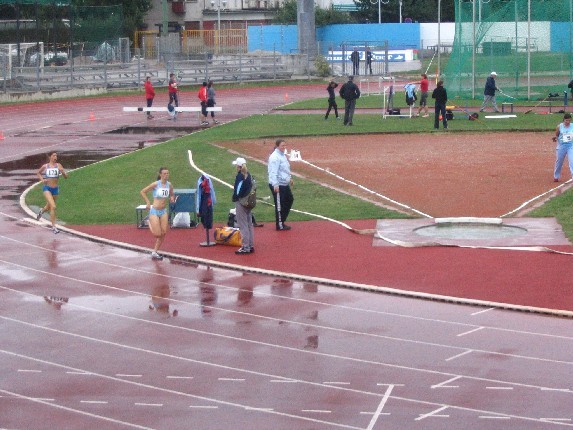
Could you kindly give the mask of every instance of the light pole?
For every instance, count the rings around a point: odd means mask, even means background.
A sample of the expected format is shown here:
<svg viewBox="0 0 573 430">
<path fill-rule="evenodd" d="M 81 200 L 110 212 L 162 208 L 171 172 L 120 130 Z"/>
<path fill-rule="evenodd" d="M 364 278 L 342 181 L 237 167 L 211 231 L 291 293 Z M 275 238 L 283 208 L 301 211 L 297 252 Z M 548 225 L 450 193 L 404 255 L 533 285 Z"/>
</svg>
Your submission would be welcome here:
<svg viewBox="0 0 573 430">
<path fill-rule="evenodd" d="M 220 41 L 221 21 L 221 3 L 223 8 L 227 7 L 226 6 L 227 1 L 225 0 L 211 0 L 211 6 L 213 7 L 217 6 L 217 45 L 220 50 Z"/>
</svg>

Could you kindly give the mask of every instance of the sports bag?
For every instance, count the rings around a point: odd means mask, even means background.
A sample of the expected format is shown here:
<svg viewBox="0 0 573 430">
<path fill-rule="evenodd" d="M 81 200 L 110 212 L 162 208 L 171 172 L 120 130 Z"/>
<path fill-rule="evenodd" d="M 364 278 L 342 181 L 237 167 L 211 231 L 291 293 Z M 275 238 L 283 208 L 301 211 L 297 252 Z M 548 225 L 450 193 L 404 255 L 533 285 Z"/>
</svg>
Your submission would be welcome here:
<svg viewBox="0 0 573 430">
<path fill-rule="evenodd" d="M 257 186 L 255 178 L 251 176 L 251 188 L 249 192 L 249 194 L 244 197 L 239 198 L 239 203 L 244 207 L 249 209 L 253 209 L 255 207 L 257 202 L 256 191 Z"/>
<path fill-rule="evenodd" d="M 217 244 L 228 245 L 238 247 L 242 247 L 242 237 L 240 232 L 238 228 L 234 228 L 225 226 L 227 227 L 219 227 L 214 229 L 214 239 Z"/>
</svg>

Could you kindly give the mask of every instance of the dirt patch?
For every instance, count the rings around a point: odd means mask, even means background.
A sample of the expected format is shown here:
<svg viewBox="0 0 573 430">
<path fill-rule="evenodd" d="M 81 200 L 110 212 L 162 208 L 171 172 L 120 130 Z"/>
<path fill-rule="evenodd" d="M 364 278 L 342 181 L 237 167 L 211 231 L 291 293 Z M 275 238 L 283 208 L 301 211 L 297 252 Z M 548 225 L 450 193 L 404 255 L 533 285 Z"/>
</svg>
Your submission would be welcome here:
<svg viewBox="0 0 573 430">
<path fill-rule="evenodd" d="M 304 160 L 433 217 L 464 216 L 497 217 L 512 211 L 525 202 L 554 188 L 553 173 L 555 146 L 548 133 L 486 133 L 476 134 L 446 132 L 437 134 L 397 134 L 338 136 L 287 139 L 288 150 L 299 150 Z M 387 200 L 362 191 L 358 187 L 303 163 L 292 161 L 291 166 L 294 172 L 354 194 L 392 206 Z M 222 145 L 256 160 L 266 161 L 274 146 L 273 141 L 258 140 L 227 143 Z M 562 180 L 569 179 L 569 174 L 565 165 Z"/>
</svg>

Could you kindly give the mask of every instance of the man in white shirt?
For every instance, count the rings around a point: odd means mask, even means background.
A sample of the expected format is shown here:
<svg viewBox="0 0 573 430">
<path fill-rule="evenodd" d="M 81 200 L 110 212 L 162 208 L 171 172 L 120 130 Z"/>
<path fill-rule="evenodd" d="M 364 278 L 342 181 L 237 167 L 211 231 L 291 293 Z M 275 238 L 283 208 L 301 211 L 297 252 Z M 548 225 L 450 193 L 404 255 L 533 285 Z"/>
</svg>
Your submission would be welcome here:
<svg viewBox="0 0 573 430">
<path fill-rule="evenodd" d="M 288 216 L 293 203 L 294 199 L 291 189 L 293 182 L 291 176 L 290 164 L 285 153 L 286 147 L 286 142 L 279 138 L 275 143 L 275 148 L 269 158 L 268 165 L 269 187 L 272 193 L 275 205 L 276 231 L 287 231 L 292 228 L 284 224 Z"/>
</svg>

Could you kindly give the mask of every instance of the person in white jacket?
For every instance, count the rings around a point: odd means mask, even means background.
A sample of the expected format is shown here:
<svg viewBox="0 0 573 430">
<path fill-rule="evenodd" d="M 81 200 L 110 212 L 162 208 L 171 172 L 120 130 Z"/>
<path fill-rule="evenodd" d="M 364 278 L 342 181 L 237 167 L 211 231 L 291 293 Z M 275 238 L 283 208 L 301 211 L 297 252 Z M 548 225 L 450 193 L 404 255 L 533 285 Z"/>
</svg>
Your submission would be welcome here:
<svg viewBox="0 0 573 430">
<path fill-rule="evenodd" d="M 276 231 L 287 231 L 292 228 L 285 224 L 294 201 L 294 198 L 291 190 L 292 182 L 290 164 L 285 153 L 286 147 L 286 142 L 282 139 L 278 139 L 275 143 L 275 148 L 269 157 L 268 166 L 269 187 L 272 193 L 275 205 Z"/>
</svg>

